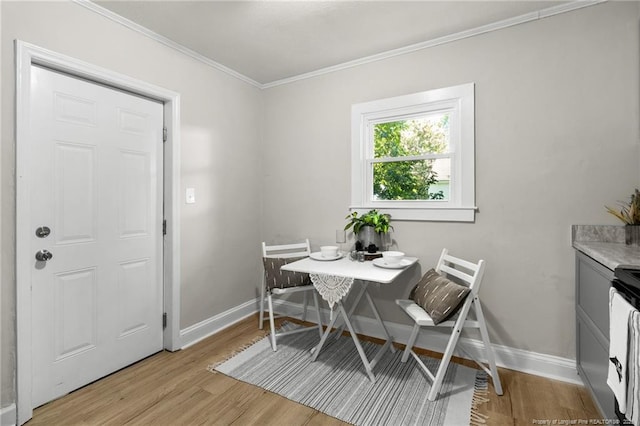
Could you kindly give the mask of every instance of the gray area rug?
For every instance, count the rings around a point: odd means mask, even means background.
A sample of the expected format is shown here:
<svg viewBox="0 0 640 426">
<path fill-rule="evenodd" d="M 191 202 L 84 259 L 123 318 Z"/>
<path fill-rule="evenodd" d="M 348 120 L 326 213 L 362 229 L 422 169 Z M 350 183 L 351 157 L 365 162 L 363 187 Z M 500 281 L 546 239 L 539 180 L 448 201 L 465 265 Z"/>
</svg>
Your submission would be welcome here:
<svg viewBox="0 0 640 426">
<path fill-rule="evenodd" d="M 367 375 L 350 336 L 329 337 L 316 362 L 311 362 L 310 349 L 319 342 L 318 334 L 312 331 L 278 338 L 278 352 L 272 352 L 268 336 L 262 339 L 220 364 L 208 367 L 210 371 L 217 371 L 241 381 L 255 385 L 349 423 L 357 425 L 464 425 L 484 423 L 483 419 L 473 412 L 476 404 L 486 392 L 487 382 L 484 372 L 452 363 L 449 368 L 439 397 L 434 403 L 426 399 L 431 384 L 411 357 L 406 363 L 400 362 L 402 351 L 386 352 L 373 370 L 377 381 L 372 384 Z M 368 358 L 372 359 L 379 345 L 363 340 L 362 344 Z M 428 357 L 421 357 L 425 363 L 434 372 L 439 361 Z"/>
</svg>

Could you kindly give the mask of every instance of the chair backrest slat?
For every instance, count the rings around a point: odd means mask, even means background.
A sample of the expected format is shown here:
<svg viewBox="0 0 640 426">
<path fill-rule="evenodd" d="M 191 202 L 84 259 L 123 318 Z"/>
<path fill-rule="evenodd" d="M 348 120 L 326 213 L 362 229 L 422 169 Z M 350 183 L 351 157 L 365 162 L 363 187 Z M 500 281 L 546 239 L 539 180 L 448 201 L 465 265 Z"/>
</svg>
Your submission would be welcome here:
<svg viewBox="0 0 640 426">
<path fill-rule="evenodd" d="M 302 257 L 310 255 L 310 246 L 309 241 L 307 238 L 304 242 L 291 244 L 275 245 L 267 246 L 265 242 L 262 243 L 263 257 L 283 258 Z"/>
<path fill-rule="evenodd" d="M 455 269 L 447 265 L 440 265 L 440 271 L 445 273 L 449 275 L 452 275 L 462 280 L 467 284 L 471 284 L 474 278 L 473 276 L 468 274 L 461 270 L 457 269 Z"/>
<path fill-rule="evenodd" d="M 461 266 L 464 268 L 474 272 L 478 269 L 478 265 L 474 263 L 447 254 L 447 255 L 444 256 L 444 261 L 450 263 Z"/>
<path fill-rule="evenodd" d="M 455 277 L 467 284 L 470 290 L 470 294 L 474 296 L 477 295 L 483 276 L 485 263 L 484 260 L 480 260 L 476 263 L 471 262 L 449 255 L 447 249 L 444 249 L 441 255 L 437 266 L 435 270 Z"/>
</svg>

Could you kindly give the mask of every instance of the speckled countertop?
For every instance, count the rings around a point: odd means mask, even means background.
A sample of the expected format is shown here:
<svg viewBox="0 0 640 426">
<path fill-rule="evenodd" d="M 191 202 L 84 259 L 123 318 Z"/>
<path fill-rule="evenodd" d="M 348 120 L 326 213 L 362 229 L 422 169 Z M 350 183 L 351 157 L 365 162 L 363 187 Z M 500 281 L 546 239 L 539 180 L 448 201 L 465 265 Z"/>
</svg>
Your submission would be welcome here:
<svg viewBox="0 0 640 426">
<path fill-rule="evenodd" d="M 640 246 L 629 246 L 622 243 L 594 242 L 578 242 L 574 241 L 573 247 L 578 250 L 597 261 L 609 269 L 614 271 L 617 266 L 624 265 L 632 265 L 640 267 Z"/>
<path fill-rule="evenodd" d="M 623 265 L 632 265 L 640 268 L 640 246 L 636 245 L 626 245 L 624 242 L 624 226 L 572 225 L 572 245 L 576 249 L 600 263 L 612 271 L 618 266 Z"/>
</svg>

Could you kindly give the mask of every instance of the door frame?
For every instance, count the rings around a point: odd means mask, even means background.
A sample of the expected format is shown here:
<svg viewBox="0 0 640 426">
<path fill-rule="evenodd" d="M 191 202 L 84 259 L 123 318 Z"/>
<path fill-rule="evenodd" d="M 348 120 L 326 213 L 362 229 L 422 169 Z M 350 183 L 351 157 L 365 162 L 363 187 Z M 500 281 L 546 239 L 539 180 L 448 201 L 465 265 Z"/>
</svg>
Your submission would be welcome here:
<svg viewBox="0 0 640 426">
<path fill-rule="evenodd" d="M 164 121 L 168 137 L 164 145 L 164 218 L 167 222 L 167 232 L 164 236 L 163 263 L 163 307 L 167 317 L 167 325 L 163 333 L 163 347 L 171 352 L 180 349 L 180 199 L 180 94 L 28 43 L 16 39 L 15 43 L 16 61 L 16 276 L 17 403 L 18 425 L 23 424 L 33 416 L 31 362 L 32 339 L 31 308 L 32 304 L 30 278 L 32 265 L 32 255 L 29 251 L 31 230 L 29 221 L 30 209 L 28 177 L 31 168 L 28 155 L 30 112 L 30 78 L 32 65 L 37 64 L 74 76 L 144 96 L 163 103 Z"/>
</svg>

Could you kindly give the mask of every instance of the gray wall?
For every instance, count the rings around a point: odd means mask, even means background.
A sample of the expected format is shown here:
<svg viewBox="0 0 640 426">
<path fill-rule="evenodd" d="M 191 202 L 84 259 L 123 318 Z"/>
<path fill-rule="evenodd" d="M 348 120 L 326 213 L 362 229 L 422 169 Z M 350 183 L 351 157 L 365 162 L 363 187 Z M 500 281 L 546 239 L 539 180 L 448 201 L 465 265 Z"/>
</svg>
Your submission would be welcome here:
<svg viewBox="0 0 640 426">
<path fill-rule="evenodd" d="M 493 342 L 515 348 L 569 358 L 574 357 L 574 254 L 570 244 L 570 224 L 617 224 L 603 206 L 627 198 L 638 185 L 639 128 L 639 47 L 638 2 L 617 2 L 607 3 L 397 57 L 265 90 L 265 127 L 264 234 L 269 241 L 307 234 L 316 245 L 334 240 L 334 230 L 344 225 L 349 206 L 350 134 L 350 108 L 351 104 L 470 82 L 476 83 L 476 202 L 479 209 L 475 223 L 393 222 L 399 249 L 420 258 L 423 269 L 432 266 L 443 246 L 462 257 L 487 260 L 487 269 L 481 294 Z M 407 295 L 411 282 L 400 282 L 377 293 L 384 319 L 408 323 L 392 299 Z"/>
<path fill-rule="evenodd" d="M 181 94 L 181 195 L 186 187 L 195 187 L 197 204 L 182 205 L 181 218 L 181 330 L 256 297 L 255 283 L 259 267 L 248 268 L 243 259 L 255 259 L 259 252 L 259 188 L 256 184 L 262 175 L 258 152 L 262 106 L 260 90 L 98 15 L 77 4 L 66 2 L 0 2 L 2 13 L 1 53 L 2 57 L 2 104 L 1 184 L 0 188 L 1 216 L 2 283 L 0 293 L 2 299 L 1 382 L 1 407 L 14 401 L 15 341 L 14 331 L 15 323 L 15 223 L 14 54 L 13 40 L 18 39 L 110 69 L 165 88 Z"/>
</svg>

